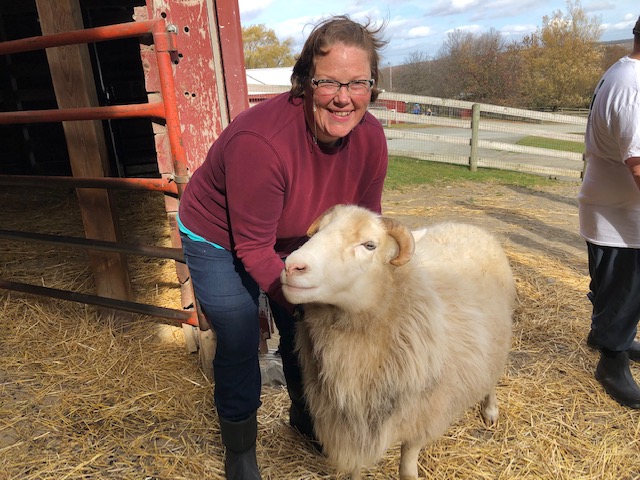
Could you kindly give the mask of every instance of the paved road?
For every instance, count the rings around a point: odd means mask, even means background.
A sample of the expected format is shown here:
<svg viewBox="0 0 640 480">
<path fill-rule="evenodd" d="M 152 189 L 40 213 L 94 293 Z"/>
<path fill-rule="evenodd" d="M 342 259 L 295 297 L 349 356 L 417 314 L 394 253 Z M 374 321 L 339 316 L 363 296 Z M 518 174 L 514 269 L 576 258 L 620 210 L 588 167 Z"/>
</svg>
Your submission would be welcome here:
<svg viewBox="0 0 640 480">
<path fill-rule="evenodd" d="M 505 164 L 544 166 L 553 169 L 565 169 L 574 172 L 575 178 L 579 178 L 579 173 L 583 170 L 582 162 L 574 160 L 523 153 L 518 153 L 500 150 L 480 148 L 478 153 L 481 158 Z M 471 154 L 469 145 L 462 145 L 433 141 L 428 141 L 405 139 L 388 139 L 388 146 L 390 151 L 423 152 L 427 154 L 445 156 L 449 155 L 467 157 Z M 470 129 L 450 127 L 433 126 L 425 128 L 412 128 L 407 131 L 469 139 L 471 133 Z M 480 130 L 479 135 L 480 140 L 514 144 L 527 135 L 508 132 Z M 576 134 L 584 134 L 584 126 L 563 124 L 534 126 L 535 130 L 545 130 Z M 498 129 L 501 122 L 497 122 Z"/>
</svg>

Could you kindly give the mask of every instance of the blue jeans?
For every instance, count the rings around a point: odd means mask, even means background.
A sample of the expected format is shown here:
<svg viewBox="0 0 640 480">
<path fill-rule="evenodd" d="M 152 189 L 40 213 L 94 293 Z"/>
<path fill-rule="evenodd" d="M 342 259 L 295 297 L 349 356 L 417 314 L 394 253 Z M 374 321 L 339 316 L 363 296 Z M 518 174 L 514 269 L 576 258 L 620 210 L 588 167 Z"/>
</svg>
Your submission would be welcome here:
<svg viewBox="0 0 640 480">
<path fill-rule="evenodd" d="M 182 246 L 190 274 L 195 295 L 206 318 L 216 335 L 216 351 L 213 363 L 215 389 L 214 402 L 219 416 L 231 421 L 239 421 L 247 418 L 260 406 L 261 378 L 259 363 L 259 347 L 260 333 L 258 300 L 260 291 L 258 285 L 245 270 L 241 262 L 232 252 L 216 248 L 208 243 L 191 240 L 181 232 Z M 282 357 L 286 381 L 301 381 L 300 370 L 294 350 L 295 318 L 275 302 L 269 301 L 280 336 L 279 350 Z"/>
</svg>

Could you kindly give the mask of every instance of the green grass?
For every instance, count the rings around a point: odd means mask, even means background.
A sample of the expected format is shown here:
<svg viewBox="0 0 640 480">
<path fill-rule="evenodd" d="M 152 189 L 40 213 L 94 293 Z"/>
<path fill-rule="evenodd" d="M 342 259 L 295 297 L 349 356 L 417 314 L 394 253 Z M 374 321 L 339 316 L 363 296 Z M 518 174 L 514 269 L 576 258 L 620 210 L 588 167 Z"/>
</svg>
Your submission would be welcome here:
<svg viewBox="0 0 640 480">
<path fill-rule="evenodd" d="M 406 157 L 390 156 L 387 177 L 385 183 L 385 189 L 392 190 L 397 190 L 409 187 L 428 184 L 436 184 L 445 182 L 470 181 L 489 183 L 493 182 L 498 184 L 522 186 L 527 187 L 557 183 L 557 180 L 552 180 L 542 176 L 494 169 L 480 168 L 475 172 L 471 172 L 467 166 L 456 165 L 412 159 Z"/>
<path fill-rule="evenodd" d="M 584 142 L 576 142 L 561 140 L 551 139 L 543 137 L 533 136 L 527 136 L 515 143 L 524 146 L 528 146 L 544 148 L 577 153 L 584 153 Z"/>
</svg>

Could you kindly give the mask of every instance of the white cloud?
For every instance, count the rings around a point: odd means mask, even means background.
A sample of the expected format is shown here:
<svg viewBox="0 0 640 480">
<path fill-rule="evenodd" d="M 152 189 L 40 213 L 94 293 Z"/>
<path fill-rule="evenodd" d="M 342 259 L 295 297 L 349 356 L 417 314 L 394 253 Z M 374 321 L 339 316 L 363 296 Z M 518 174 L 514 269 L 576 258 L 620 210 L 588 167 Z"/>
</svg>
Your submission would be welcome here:
<svg viewBox="0 0 640 480">
<path fill-rule="evenodd" d="M 415 27 L 410 29 L 407 33 L 407 38 L 421 38 L 426 37 L 430 35 L 432 31 L 430 27 L 424 26 L 420 26 L 422 27 Z"/>
<path fill-rule="evenodd" d="M 243 20 L 249 24 L 253 18 L 257 18 L 262 12 L 268 9 L 271 4 L 273 0 L 238 0 L 238 7 Z"/>
<path fill-rule="evenodd" d="M 459 30 L 472 33 L 479 33 L 485 30 L 482 26 L 475 24 L 477 25 L 466 25 L 458 26 L 452 29 L 447 30 L 445 33 L 447 34 L 451 33 L 456 30 Z"/>
<path fill-rule="evenodd" d="M 582 5 L 585 11 L 589 13 L 594 12 L 611 10 L 615 8 L 615 3 L 605 0 L 599 1 L 592 1 Z"/>
<path fill-rule="evenodd" d="M 628 13 L 623 21 L 607 25 L 607 29 L 618 30 L 629 30 L 629 36 L 632 36 L 631 30 L 632 30 L 637 20 L 637 16 Z"/>
<path fill-rule="evenodd" d="M 444 16 L 467 12 L 470 8 L 479 4 L 479 0 L 440 0 L 436 5 L 432 7 L 428 13 L 428 15 L 435 15 Z"/>
<path fill-rule="evenodd" d="M 536 31 L 538 27 L 533 24 L 519 24 L 515 25 L 505 25 L 500 28 L 500 33 L 506 36 L 518 36 L 527 35 Z"/>
</svg>

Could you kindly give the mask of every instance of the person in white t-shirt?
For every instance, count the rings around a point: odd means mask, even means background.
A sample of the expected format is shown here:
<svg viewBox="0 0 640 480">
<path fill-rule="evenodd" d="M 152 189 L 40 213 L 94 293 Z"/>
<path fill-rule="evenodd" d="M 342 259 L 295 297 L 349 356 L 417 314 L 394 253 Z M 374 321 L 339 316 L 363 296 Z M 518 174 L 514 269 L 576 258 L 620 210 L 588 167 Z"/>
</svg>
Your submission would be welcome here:
<svg viewBox="0 0 640 480">
<path fill-rule="evenodd" d="M 630 372 L 630 360 L 640 361 L 640 343 L 635 340 L 640 313 L 640 17 L 633 30 L 634 38 L 633 52 L 617 61 L 603 76 L 595 89 L 586 129 L 586 170 L 579 197 L 580 234 L 586 240 L 591 280 L 588 296 L 592 303 L 591 330 L 587 339 L 589 346 L 599 349 L 601 354 L 594 376 L 603 386 L 609 395 L 622 405 L 640 410 L 640 388 Z"/>
</svg>

